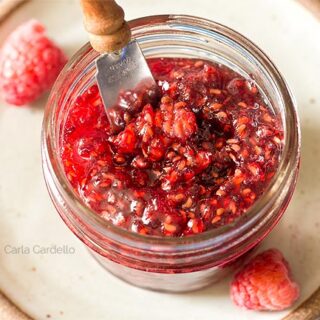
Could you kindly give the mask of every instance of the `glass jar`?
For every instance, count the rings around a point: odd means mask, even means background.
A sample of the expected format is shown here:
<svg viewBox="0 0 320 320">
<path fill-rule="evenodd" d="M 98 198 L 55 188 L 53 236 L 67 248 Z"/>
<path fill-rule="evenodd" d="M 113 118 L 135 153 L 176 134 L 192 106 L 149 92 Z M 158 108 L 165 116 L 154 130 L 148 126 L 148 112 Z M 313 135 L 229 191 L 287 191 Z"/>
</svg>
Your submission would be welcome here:
<svg viewBox="0 0 320 320">
<path fill-rule="evenodd" d="M 42 141 L 43 170 L 48 189 L 53 202 L 62 218 L 75 235 L 79 237 L 103 266 L 118 277 L 132 284 L 153 290 L 178 292 L 199 289 L 219 279 L 235 266 L 237 261 L 258 244 L 272 229 L 280 219 L 290 200 L 296 183 L 300 153 L 300 135 L 298 119 L 293 99 L 285 81 L 268 57 L 251 42 L 240 34 L 226 27 L 211 21 L 190 16 L 172 15 L 146 17 L 131 21 L 132 37 L 137 39 L 146 57 L 184 57 L 210 60 L 227 66 L 247 78 L 253 78 L 266 99 L 270 102 L 276 114 L 281 115 L 284 131 L 284 147 L 278 170 L 265 192 L 246 213 L 231 224 L 199 234 L 182 238 L 164 238 L 137 234 L 120 228 L 104 220 L 84 205 L 67 180 L 59 157 L 61 145 L 61 134 L 69 103 L 94 83 L 96 53 L 88 43 L 73 56 L 57 80 L 49 98 L 44 117 Z"/>
</svg>

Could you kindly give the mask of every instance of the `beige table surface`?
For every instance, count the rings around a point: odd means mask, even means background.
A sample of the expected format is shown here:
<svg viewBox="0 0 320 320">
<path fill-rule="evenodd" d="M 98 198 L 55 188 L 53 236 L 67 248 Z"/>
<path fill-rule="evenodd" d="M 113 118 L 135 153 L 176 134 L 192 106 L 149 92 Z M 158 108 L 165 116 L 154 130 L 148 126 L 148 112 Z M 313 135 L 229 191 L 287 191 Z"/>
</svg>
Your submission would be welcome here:
<svg viewBox="0 0 320 320">
<path fill-rule="evenodd" d="M 32 108 L 20 110 L 6 106 L 0 102 L 0 145 L 5 148 L 0 155 L 0 208 L 2 216 L 0 223 L 0 287 L 7 296 L 35 319 L 150 319 L 150 316 L 141 311 L 142 306 L 154 311 L 153 319 L 175 319 L 180 316 L 186 319 L 213 319 L 217 317 L 225 319 L 282 319 L 291 310 L 281 313 L 252 313 L 235 308 L 228 299 L 228 279 L 214 287 L 202 290 L 197 293 L 182 295 L 164 295 L 133 288 L 106 274 L 89 256 L 78 240 L 73 237 L 57 216 L 48 198 L 41 175 L 39 151 L 39 132 L 41 127 L 42 109 L 45 97 Z M 172 1 L 118 0 L 127 10 L 129 18 L 150 14 L 174 12 L 199 15 L 227 24 L 248 36 L 262 47 L 277 64 L 288 80 L 297 99 L 302 122 L 303 144 L 302 167 L 297 190 L 285 217 L 264 243 L 265 247 L 276 246 L 283 250 L 292 265 L 293 270 L 302 286 L 302 296 L 299 303 L 317 289 L 320 282 L 320 213 L 320 171 L 315 164 L 320 163 L 320 148 L 318 140 L 320 124 L 320 94 L 318 77 L 320 70 L 320 26 L 316 19 L 293 0 L 254 0 L 178 0 Z M 0 45 L 6 34 L 20 22 L 30 17 L 35 17 L 46 24 L 52 37 L 63 46 L 69 55 L 87 39 L 81 27 L 81 19 L 76 0 L 32 0 L 7 17 L 0 26 Z M 67 244 L 76 247 L 76 254 L 72 256 L 45 256 L 3 255 L 3 248 L 7 243 L 33 246 L 36 242 L 44 245 L 57 244 Z M 0 294 L 0 320 L 27 319 L 6 297 Z M 318 0 L 301 0 L 318 15 Z M 9 7 L 17 4 L 18 0 L 9 0 Z M 312 320 L 305 315 L 295 319 Z M 0 21 L 5 17 L 1 13 L 2 0 L 0 4 Z M 16 203 L 9 199 L 15 195 Z M 19 158 L 19 163 L 13 160 Z"/>
</svg>

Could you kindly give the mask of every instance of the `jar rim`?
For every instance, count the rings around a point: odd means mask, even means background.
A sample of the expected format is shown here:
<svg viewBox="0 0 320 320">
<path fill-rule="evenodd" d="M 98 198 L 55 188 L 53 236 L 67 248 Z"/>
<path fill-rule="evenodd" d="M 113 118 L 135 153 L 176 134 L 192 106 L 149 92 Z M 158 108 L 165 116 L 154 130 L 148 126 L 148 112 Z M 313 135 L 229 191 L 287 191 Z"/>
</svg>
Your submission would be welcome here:
<svg viewBox="0 0 320 320">
<path fill-rule="evenodd" d="M 54 110 L 57 106 L 58 97 L 54 95 L 55 90 L 62 84 L 66 74 L 81 60 L 83 54 L 93 50 L 88 42 L 70 59 L 57 80 L 51 92 L 45 111 L 42 136 L 42 147 L 43 167 L 48 169 L 53 179 L 61 188 L 60 190 L 64 197 L 72 201 L 74 207 L 89 217 L 93 227 L 106 236 L 109 236 L 119 241 L 123 238 L 134 247 L 141 247 L 141 243 L 155 244 L 165 247 L 174 245 L 182 250 L 187 246 L 203 243 L 215 245 L 232 238 L 241 229 L 253 228 L 256 222 L 262 218 L 263 209 L 270 200 L 266 195 L 274 194 L 279 189 L 292 173 L 292 169 L 299 164 L 300 152 L 300 133 L 299 122 L 294 99 L 286 82 L 276 67 L 261 49 L 244 36 L 230 28 L 207 19 L 186 15 L 155 15 L 136 19 L 128 22 L 132 30 L 132 35 L 134 39 L 138 29 L 159 24 L 169 23 L 194 25 L 219 34 L 232 40 L 253 54 L 264 67 L 277 85 L 284 103 L 285 115 L 285 143 L 277 171 L 264 192 L 252 206 L 242 215 L 233 222 L 229 224 L 197 234 L 186 237 L 164 237 L 135 233 L 114 225 L 99 216 L 75 196 L 75 192 L 70 186 L 60 162 L 59 155 L 55 150 L 50 127 L 53 123 Z"/>
</svg>

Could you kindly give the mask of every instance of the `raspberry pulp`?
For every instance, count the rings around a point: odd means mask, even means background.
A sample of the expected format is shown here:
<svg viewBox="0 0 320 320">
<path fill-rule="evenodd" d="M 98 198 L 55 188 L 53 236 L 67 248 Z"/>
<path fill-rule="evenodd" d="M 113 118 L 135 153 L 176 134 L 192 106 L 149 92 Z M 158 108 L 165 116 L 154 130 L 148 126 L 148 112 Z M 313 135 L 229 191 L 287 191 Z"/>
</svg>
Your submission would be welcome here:
<svg viewBox="0 0 320 320">
<path fill-rule="evenodd" d="M 199 233 L 228 224 L 245 213 L 252 204 L 261 196 L 277 169 L 282 148 L 283 134 L 280 117 L 274 113 L 259 91 L 253 80 L 246 79 L 228 68 L 207 61 L 175 58 L 156 58 L 147 60 L 159 87 L 160 96 L 156 97 L 142 90 L 125 92 L 119 98 L 119 104 L 110 114 L 113 123 L 111 128 L 96 85 L 91 87 L 67 106 L 68 112 L 63 132 L 61 156 L 66 175 L 72 186 L 87 205 L 103 218 L 124 229 L 142 234 L 180 237 Z"/>
</svg>

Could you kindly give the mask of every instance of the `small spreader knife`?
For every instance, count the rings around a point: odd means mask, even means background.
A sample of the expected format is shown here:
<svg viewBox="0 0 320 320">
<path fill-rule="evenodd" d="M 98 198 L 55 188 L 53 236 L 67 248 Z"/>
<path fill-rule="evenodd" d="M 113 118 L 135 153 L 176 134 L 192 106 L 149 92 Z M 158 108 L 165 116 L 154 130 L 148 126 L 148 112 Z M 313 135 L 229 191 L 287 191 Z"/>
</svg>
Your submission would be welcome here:
<svg viewBox="0 0 320 320">
<path fill-rule="evenodd" d="M 121 92 L 138 88 L 144 88 L 156 91 L 157 86 L 142 52 L 137 41 L 131 39 L 131 34 L 130 29 L 127 23 L 124 19 L 124 10 L 113 0 L 81 0 L 81 3 L 84 15 L 84 25 L 86 30 L 89 34 L 90 43 L 95 50 L 101 54 L 96 60 L 96 64 L 97 70 L 96 77 L 100 93 L 108 115 L 108 110 L 116 105 Z"/>
</svg>

